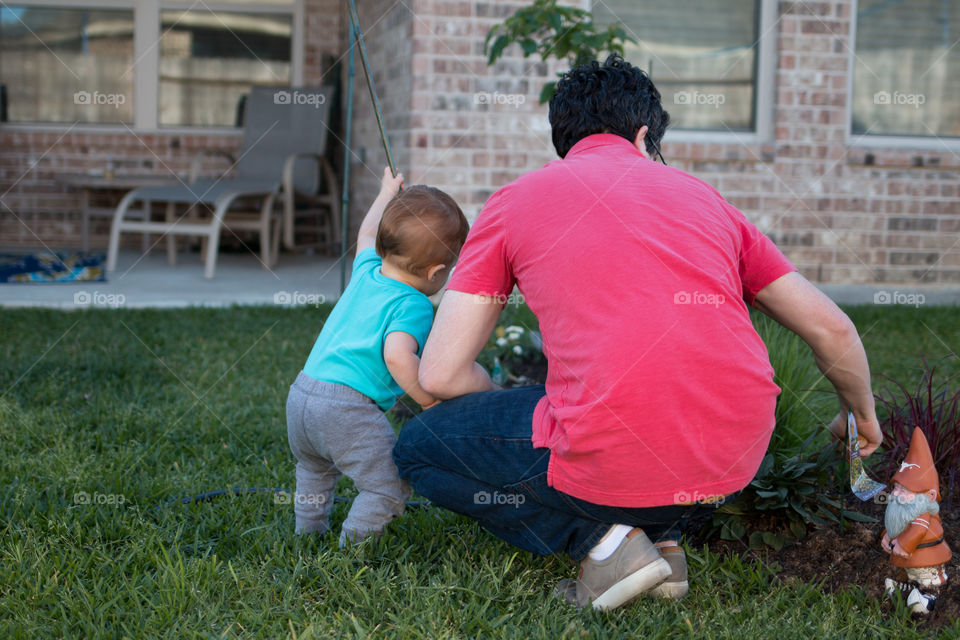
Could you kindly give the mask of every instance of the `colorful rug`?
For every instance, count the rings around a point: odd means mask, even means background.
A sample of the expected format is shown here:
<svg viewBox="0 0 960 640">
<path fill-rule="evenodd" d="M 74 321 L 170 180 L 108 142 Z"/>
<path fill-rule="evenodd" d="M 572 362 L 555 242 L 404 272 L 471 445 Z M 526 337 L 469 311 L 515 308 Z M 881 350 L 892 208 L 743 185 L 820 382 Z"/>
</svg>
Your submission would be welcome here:
<svg viewBox="0 0 960 640">
<path fill-rule="evenodd" d="M 26 256 L 18 255 L 0 254 L 0 283 L 37 283 L 101 281 L 106 280 L 103 264 L 105 256 L 101 254 L 88 254 L 73 252 L 43 252 Z"/>
</svg>

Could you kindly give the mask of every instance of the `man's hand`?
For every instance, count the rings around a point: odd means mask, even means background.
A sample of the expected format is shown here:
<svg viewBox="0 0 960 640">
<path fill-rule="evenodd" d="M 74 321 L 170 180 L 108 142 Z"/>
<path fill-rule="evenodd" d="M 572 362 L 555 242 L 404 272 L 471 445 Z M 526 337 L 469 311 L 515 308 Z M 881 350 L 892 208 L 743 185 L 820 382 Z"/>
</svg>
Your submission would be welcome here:
<svg viewBox="0 0 960 640">
<path fill-rule="evenodd" d="M 855 412 L 854 416 L 857 422 L 858 443 L 861 457 L 866 457 L 873 453 L 882 443 L 883 437 L 875 412 L 871 418 L 858 418 Z M 842 412 L 837 414 L 830 424 L 829 429 L 834 436 L 845 443 L 847 439 L 847 412 Z"/>
<path fill-rule="evenodd" d="M 887 533 L 885 531 L 881 541 L 881 546 L 885 553 L 890 554 L 892 550 L 891 545 L 891 541 Z"/>
</svg>

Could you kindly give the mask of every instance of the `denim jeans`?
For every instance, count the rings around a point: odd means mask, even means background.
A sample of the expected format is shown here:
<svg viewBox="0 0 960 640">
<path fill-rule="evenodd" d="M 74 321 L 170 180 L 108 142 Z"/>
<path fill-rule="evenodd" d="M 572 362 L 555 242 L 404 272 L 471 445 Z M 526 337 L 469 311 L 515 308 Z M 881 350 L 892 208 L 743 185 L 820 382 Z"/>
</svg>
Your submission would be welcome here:
<svg viewBox="0 0 960 640">
<path fill-rule="evenodd" d="M 444 402 L 412 419 L 403 427 L 394 451 L 394 459 L 402 477 L 418 492 L 436 504 L 474 519 L 490 533 L 519 548 L 543 555 L 565 552 L 575 561 L 581 560 L 615 523 L 643 528 L 652 541 L 678 539 L 690 521 L 708 519 L 720 503 L 624 508 L 590 503 L 554 489 L 547 484 L 547 471 L 551 450 L 532 446 L 532 417 L 537 403 L 546 394 L 542 385 L 466 395 Z M 638 469 L 624 468 L 623 475 L 639 473 Z"/>
</svg>

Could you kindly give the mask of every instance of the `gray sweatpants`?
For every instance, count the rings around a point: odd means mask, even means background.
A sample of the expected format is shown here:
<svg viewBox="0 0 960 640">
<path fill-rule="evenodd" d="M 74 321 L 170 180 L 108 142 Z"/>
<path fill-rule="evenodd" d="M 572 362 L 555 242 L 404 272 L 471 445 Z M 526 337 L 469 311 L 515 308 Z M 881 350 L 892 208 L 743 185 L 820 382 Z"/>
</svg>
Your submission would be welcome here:
<svg viewBox="0 0 960 640">
<path fill-rule="evenodd" d="M 294 498 L 297 533 L 324 532 L 329 529 L 329 514 L 333 504 L 333 493 L 341 472 L 352 479 L 359 493 L 355 499 L 343 524 L 340 537 L 341 546 L 347 540 L 358 542 L 367 536 L 381 532 L 391 519 L 402 514 L 411 491 L 409 485 L 400 478 L 392 457 L 396 436 L 388 420 L 372 399 L 347 386 L 315 380 L 301 372 L 290 389 L 286 405 L 289 445 L 298 462 L 296 466 L 296 490 Z"/>
</svg>

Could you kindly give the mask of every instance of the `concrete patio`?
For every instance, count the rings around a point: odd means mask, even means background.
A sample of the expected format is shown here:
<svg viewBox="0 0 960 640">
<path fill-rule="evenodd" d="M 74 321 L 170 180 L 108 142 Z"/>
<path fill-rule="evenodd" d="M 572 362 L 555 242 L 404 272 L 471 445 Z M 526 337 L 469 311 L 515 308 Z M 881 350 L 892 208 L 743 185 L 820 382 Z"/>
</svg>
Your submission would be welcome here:
<svg viewBox="0 0 960 640">
<path fill-rule="evenodd" d="M 88 282 L 41 284 L 0 284 L 0 307 L 38 307 L 68 309 L 95 307 L 151 308 L 202 306 L 252 305 L 265 304 L 301 305 L 335 301 L 339 295 L 340 259 L 321 256 L 281 254 L 278 264 L 271 270 L 266 270 L 255 255 L 247 253 L 221 253 L 218 257 L 216 273 L 212 281 L 203 278 L 203 265 L 198 253 L 179 253 L 177 266 L 168 266 L 164 252 L 156 250 L 144 256 L 135 251 L 124 251 L 120 253 L 116 272 L 109 274 L 107 282 Z"/>
<path fill-rule="evenodd" d="M 131 250 L 121 252 L 116 272 L 108 275 L 108 281 L 46 284 L 0 284 L 0 307 L 33 307 L 71 309 L 94 307 L 111 308 L 171 308 L 197 306 L 219 307 L 234 305 L 310 305 L 336 301 L 339 295 L 340 260 L 331 257 L 300 254 L 281 254 L 278 265 L 271 270 L 266 270 L 255 255 L 247 253 L 220 253 L 215 278 L 207 281 L 203 276 L 203 265 L 198 253 L 179 253 L 177 266 L 169 267 L 163 252 L 155 250 L 145 256 Z M 820 288 L 839 304 L 916 305 L 960 305 L 960 288 L 932 285 L 891 284 L 887 286 L 819 284 Z M 439 295 L 432 298 L 436 304 L 439 300 Z M 350 264 L 346 273 L 349 280 Z"/>
</svg>

